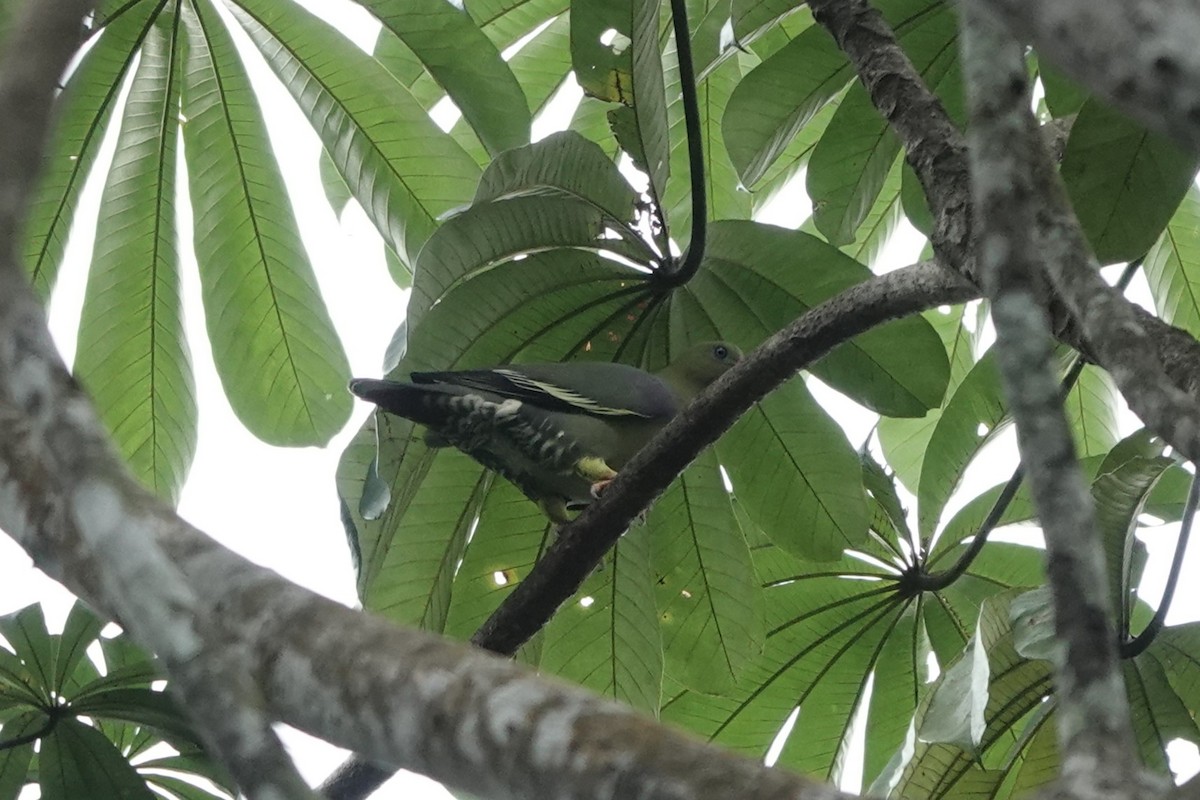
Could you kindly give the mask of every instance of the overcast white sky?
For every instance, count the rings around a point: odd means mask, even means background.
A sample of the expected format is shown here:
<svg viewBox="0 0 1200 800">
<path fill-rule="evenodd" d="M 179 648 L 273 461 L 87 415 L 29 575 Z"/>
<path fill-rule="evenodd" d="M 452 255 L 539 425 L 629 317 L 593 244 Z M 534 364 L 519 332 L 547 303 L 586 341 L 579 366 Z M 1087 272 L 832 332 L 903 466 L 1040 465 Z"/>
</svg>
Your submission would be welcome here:
<svg viewBox="0 0 1200 800">
<path fill-rule="evenodd" d="M 182 516 L 231 548 L 301 584 L 347 605 L 355 605 L 354 577 L 339 516 L 333 478 L 338 456 L 370 410 L 360 402 L 348 426 L 325 448 L 284 449 L 265 445 L 244 430 L 233 414 L 221 390 L 208 348 L 190 242 L 182 242 L 186 321 L 196 376 L 200 416 L 199 448 L 179 508 Z M 379 237 L 354 202 L 339 223 L 325 201 L 316 168 L 321 144 L 289 96 L 264 66 L 253 73 L 274 135 L 304 241 L 311 255 L 323 293 L 356 375 L 378 376 L 385 347 L 401 318 L 408 294 L 398 289 L 387 274 Z M 72 600 L 67 591 L 32 568 L 28 557 L 8 538 L 0 535 L 0 614 L 40 601 L 46 605 L 52 631 L 57 629 Z M 71 363 L 92 237 L 91 223 L 75 232 L 51 307 L 51 328 L 67 362 Z M 305 778 L 316 784 L 343 760 L 345 753 L 292 730 L 283 732 Z M 367 14 L 344 0 L 299 0 L 370 48 L 377 26 Z M 965 496 L 1005 478 L 1016 460 L 1010 436 L 972 471 Z M 864 440 L 875 418 L 820 386 L 814 388 L 857 445 Z M 1151 554 L 1144 586 L 1152 603 L 1157 601 L 1174 540 L 1173 530 L 1159 529 L 1147 542 Z M 375 796 L 382 798 L 447 798 L 445 790 L 421 777 L 401 774 Z M 786 194 L 759 219 L 796 228 L 808 214 L 808 201 L 800 190 Z M 896 267 L 913 261 L 920 249 L 921 240 L 911 233 L 898 238 L 883 262 Z M 1200 617 L 1195 594 L 1185 583 L 1168 620 L 1175 624 Z M 93 180 L 81 205 L 80 218 L 94 221 L 101 185 Z M 180 201 L 180 231 L 190 232 L 190 204 Z M 534 127 L 538 138 L 557 127 L 546 119 Z M 1199 566 L 1194 548 L 1187 568 L 1194 576 Z M 99 163 L 106 164 L 113 148 L 111 136 Z M 1125 415 L 1125 433 L 1135 429 L 1136 421 Z M 1143 281 L 1136 290 L 1142 299 L 1148 297 Z M 858 789 L 851 773 L 846 788 Z M 1188 761 L 1195 764 L 1195 747 Z"/>
</svg>

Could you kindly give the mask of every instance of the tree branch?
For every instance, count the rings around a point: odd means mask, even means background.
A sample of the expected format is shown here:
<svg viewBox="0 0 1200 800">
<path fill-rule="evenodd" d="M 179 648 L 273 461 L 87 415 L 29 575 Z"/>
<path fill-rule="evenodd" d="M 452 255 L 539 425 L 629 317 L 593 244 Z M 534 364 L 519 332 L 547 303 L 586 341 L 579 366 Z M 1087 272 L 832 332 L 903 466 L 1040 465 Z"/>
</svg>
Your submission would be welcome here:
<svg viewBox="0 0 1200 800">
<path fill-rule="evenodd" d="M 925 85 L 882 16 L 864 0 L 810 0 L 815 20 L 829 31 L 850 60 L 874 104 L 904 145 L 907 160 L 921 182 L 936 223 L 931 241 L 939 261 L 979 285 L 978 268 L 970 247 L 975 227 L 969 190 L 965 142 L 938 99 Z M 1145 374 L 1156 371 L 1172 388 L 1169 403 L 1144 422 L 1191 459 L 1197 432 L 1188 428 L 1195 415 L 1189 411 L 1178 424 L 1172 424 L 1168 411 L 1190 406 L 1181 399 L 1200 390 L 1200 342 L 1183 330 L 1168 325 L 1149 312 L 1114 294 L 1106 284 L 1103 290 L 1110 301 L 1103 313 L 1119 313 L 1126 327 L 1137 335 L 1128 347 L 1138 352 L 1134 359 Z M 1053 335 L 1111 372 L 1114 366 L 1105 354 L 1097 352 L 1090 335 L 1075 320 L 1097 324 L 1098 304 L 1080 317 L 1062 303 L 1066 299 L 1054 294 L 1049 307 Z M 1119 383 L 1122 393 L 1134 388 L 1147 395 L 1150 384 Z M 1151 404 L 1148 399 L 1138 404 L 1126 393 L 1126 398 L 1137 413 Z M 1064 253 L 1060 256 L 1088 260 L 1086 247 L 1079 253 Z"/>
<path fill-rule="evenodd" d="M 1034 211 L 1040 199 L 1034 164 L 1045 155 L 1032 114 L 1024 61 L 1020 46 L 988 15 L 980 0 L 960 3 L 962 55 L 971 117 L 970 156 L 973 194 L 980 224 L 977 246 L 978 260 L 996 329 L 998 366 L 1017 428 L 1019 448 L 1046 541 L 1048 575 L 1054 601 L 1056 635 L 1063 652 L 1056 660 L 1056 691 L 1064 789 L 1069 796 L 1086 797 L 1108 796 L 1114 788 L 1137 784 L 1138 771 L 1129 708 L 1119 664 L 1107 580 L 1091 494 L 1076 459 L 1070 425 L 1062 404 L 1049 323 L 1044 307 L 1042 250 L 1035 238 Z"/>
<path fill-rule="evenodd" d="M 1039 54 L 1092 92 L 1145 124 L 1178 140 L 1193 151 L 1200 152 L 1200 52 L 1195 45 L 1200 39 L 1200 14 L 1192 0 L 1063 0 L 996 0 L 994 7 L 1006 26 L 1022 40 L 1031 42 Z"/>
</svg>

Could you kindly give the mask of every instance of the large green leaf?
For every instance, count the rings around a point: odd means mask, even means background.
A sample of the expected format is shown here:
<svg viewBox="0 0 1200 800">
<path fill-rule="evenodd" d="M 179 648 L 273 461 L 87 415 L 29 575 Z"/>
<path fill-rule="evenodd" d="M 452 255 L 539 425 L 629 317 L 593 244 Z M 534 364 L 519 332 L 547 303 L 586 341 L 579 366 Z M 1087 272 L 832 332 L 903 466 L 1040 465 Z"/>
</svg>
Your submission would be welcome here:
<svg viewBox="0 0 1200 800">
<path fill-rule="evenodd" d="M 813 153 L 807 178 L 808 192 L 814 204 L 814 222 L 831 243 L 843 245 L 854 241 L 857 231 L 877 197 L 899 151 L 899 141 L 875 107 L 864 87 L 856 83 L 847 93 Z M 962 86 L 957 57 L 957 22 L 948 5 L 928 0 L 889 0 L 881 4 L 881 10 L 894 28 L 906 54 L 929 87 L 957 107 L 961 107 Z"/>
<path fill-rule="evenodd" d="M 649 523 L 658 602 L 667 670 L 679 683 L 701 692 L 722 693 L 732 689 L 762 647 L 761 592 L 755 579 L 749 551 L 722 480 L 715 453 L 704 452 L 653 506 Z"/>
<path fill-rule="evenodd" d="M 30 764 L 34 754 L 33 740 L 17 747 L 14 743 L 21 738 L 33 736 L 45 728 L 47 718 L 39 712 L 26 711 L 8 718 L 0 722 L 0 741 L 7 745 L 0 749 L 0 800 L 17 800 L 25 785 Z"/>
<path fill-rule="evenodd" d="M 452 139 L 438 128 L 417 101 L 380 64 L 331 27 L 297 5 L 269 0 L 239 0 L 235 14 L 271 67 L 313 125 L 341 175 L 389 246 L 410 266 L 442 214 L 467 202 L 479 177 L 475 161 Z"/>
<path fill-rule="evenodd" d="M 360 0 L 360 4 L 369 10 L 413 51 L 432 77 L 441 85 L 493 155 L 528 142 L 530 121 L 524 94 L 513 73 L 494 44 L 484 35 L 467 14 L 442 0 L 421 0 L 399 4 L 385 0 Z"/>
<path fill-rule="evenodd" d="M 155 800 L 155 796 L 118 749 L 99 731 L 73 719 L 64 719 L 57 724 L 52 735 L 44 739 L 39 754 L 39 783 L 43 800 L 76 800 L 83 797 L 109 797 L 133 800 Z"/>
<path fill-rule="evenodd" d="M 659 39 L 659 3 L 652 0 L 577 0 L 572 3 L 571 50 L 576 79 L 588 95 L 621 105 L 610 112 L 614 130 L 624 149 L 649 177 L 651 196 L 657 201 L 665 197 L 669 167 L 668 125 Z"/>
<path fill-rule="evenodd" d="M 540 668 L 573 680 L 599 693 L 621 701 L 640 710 L 652 713 L 658 709 L 663 676 L 663 654 L 654 597 L 654 581 L 650 560 L 650 531 L 645 525 L 632 528 L 615 546 L 607 564 L 586 581 L 578 594 L 560 609 L 545 629 Z"/>
<path fill-rule="evenodd" d="M 183 131 L 195 225 L 195 244 L 208 330 L 218 373 L 234 411 L 253 433 L 268 443 L 291 445 L 324 444 L 344 425 L 353 402 L 343 388 L 349 377 L 349 365 L 322 299 L 274 158 L 257 102 L 228 32 L 208 0 L 202 0 L 189 17 L 189 58 L 183 111 L 190 121 Z"/>
<path fill-rule="evenodd" d="M 121 90 L 123 79 L 166 0 L 138 3 L 106 27 L 98 42 L 89 50 L 71 75 L 56 105 L 57 119 L 40 174 L 39 187 L 26 218 L 24 257 L 31 282 L 43 297 L 47 297 L 55 281 L 83 186 L 95 163 L 95 159 Z"/>
<path fill-rule="evenodd" d="M 704 150 L 703 164 L 707 218 L 712 219 L 748 219 L 751 211 L 751 195 L 739 187 L 737 174 L 727 154 L 720 124 L 730 94 L 740 78 L 740 71 L 736 59 L 730 59 L 711 71 L 696 87 L 700 122 L 700 136 Z M 666 193 L 663 200 L 670 228 L 681 243 L 687 238 L 692 212 L 691 170 L 688 155 L 688 135 L 685 129 L 683 107 L 680 94 L 677 58 L 672 37 L 666 55 L 666 83 L 670 129 L 670 167 Z"/>
<path fill-rule="evenodd" d="M 729 221 L 712 224 L 703 269 L 685 289 L 695 297 L 704 310 L 695 324 L 715 325 L 723 336 L 748 347 L 758 343 L 815 305 L 871 276 L 870 271 L 833 247 L 808 234 L 753 222 Z M 811 366 L 812 373 L 870 409 L 894 416 L 918 416 L 941 402 L 948 375 L 945 351 L 936 333 L 922 317 L 908 317 L 861 334 Z"/>
<path fill-rule="evenodd" d="M 1157 242 L 1146 256 L 1144 268 L 1157 310 L 1164 320 L 1195 334 L 1200 333 L 1200 191 L 1190 188 Z"/>
<path fill-rule="evenodd" d="M 958 486 L 966 467 L 974 457 L 1002 428 L 1001 423 L 1006 420 L 1006 408 L 1001 395 L 999 374 L 991 351 L 974 366 L 944 408 L 930 437 L 921 466 L 918 493 L 919 532 L 926 541 L 933 532 L 947 502 Z"/>
<path fill-rule="evenodd" d="M 859 459 L 842 432 L 805 389 L 802 379 L 796 378 L 770 394 L 739 419 L 718 445 L 722 460 L 728 470 L 738 496 L 752 520 L 774 543 L 801 557 L 821 561 L 837 560 L 844 549 L 861 545 L 867 536 L 868 515 Z"/>
<path fill-rule="evenodd" d="M 1061 174 L 1077 217 L 1101 264 L 1130 260 L 1144 254 L 1160 235 L 1193 182 L 1199 161 L 1165 136 L 1147 130 L 1129 118 L 1094 99 L 1084 103 L 1072 127 L 1063 157 Z"/>
<path fill-rule="evenodd" d="M 500 47 L 507 48 L 551 18 L 567 10 L 569 6 L 569 0 L 465 0 L 466 10 L 488 37 Z"/>
<path fill-rule="evenodd" d="M 1007 755 L 1019 738 L 1014 726 L 1042 704 L 1050 689 L 1051 668 L 1047 662 L 1026 660 L 1017 653 L 1013 645 L 1012 630 L 1008 615 L 1009 593 L 984 602 L 980 615 L 978 633 L 987 662 L 988 679 L 985 709 L 983 715 L 986 725 L 980 733 L 975 751 L 964 750 L 953 744 L 918 742 L 912 759 L 904 769 L 890 796 L 917 796 L 937 798 L 963 793 L 971 795 L 981 781 L 993 793 L 1003 775 L 990 775 L 979 768 Z M 938 694 L 935 690 L 917 711 L 918 729 L 922 728 L 926 718 L 937 710 L 930 700 Z M 952 680 L 955 673 L 953 666 L 942 673 L 939 684 Z"/>
<path fill-rule="evenodd" d="M 117 149 L 101 201 L 96 244 L 82 311 L 74 371 L 89 391 L 101 417 L 130 466 L 142 482 L 172 503 L 176 503 L 195 451 L 197 415 L 190 360 L 184 332 L 175 221 L 175 185 L 180 77 L 177 42 L 180 33 L 176 15 L 164 13 L 147 37 L 121 125 Z"/>
<path fill-rule="evenodd" d="M 879 442 L 888 464 L 908 490 L 914 494 L 918 491 L 920 475 L 928 444 L 945 406 L 952 398 L 956 389 L 975 364 L 972 332 L 965 322 L 965 305 L 926 312 L 923 316 L 940 336 L 947 353 L 950 369 L 947 390 L 940 408 L 932 409 L 921 418 L 904 418 L 882 417 L 877 430 Z"/>
<path fill-rule="evenodd" d="M 835 96 L 852 77 L 852 71 L 844 56 L 824 29 L 814 26 L 798 35 L 780 50 L 750 72 L 737 84 L 728 101 L 722 123 L 725 142 L 731 159 L 745 186 L 754 185 L 799 132 L 829 100 Z"/>
</svg>

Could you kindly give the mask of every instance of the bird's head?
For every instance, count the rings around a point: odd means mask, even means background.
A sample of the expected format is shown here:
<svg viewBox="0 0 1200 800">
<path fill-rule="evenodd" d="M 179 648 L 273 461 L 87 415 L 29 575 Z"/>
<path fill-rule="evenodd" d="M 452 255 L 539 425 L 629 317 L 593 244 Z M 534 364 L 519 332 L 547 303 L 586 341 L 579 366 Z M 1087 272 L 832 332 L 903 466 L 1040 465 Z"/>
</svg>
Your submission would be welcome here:
<svg viewBox="0 0 1200 800">
<path fill-rule="evenodd" d="M 688 401 L 738 362 L 743 354 L 737 346 L 727 342 L 717 341 L 694 344 L 683 351 L 659 375 L 673 385 L 678 392 Z"/>
</svg>

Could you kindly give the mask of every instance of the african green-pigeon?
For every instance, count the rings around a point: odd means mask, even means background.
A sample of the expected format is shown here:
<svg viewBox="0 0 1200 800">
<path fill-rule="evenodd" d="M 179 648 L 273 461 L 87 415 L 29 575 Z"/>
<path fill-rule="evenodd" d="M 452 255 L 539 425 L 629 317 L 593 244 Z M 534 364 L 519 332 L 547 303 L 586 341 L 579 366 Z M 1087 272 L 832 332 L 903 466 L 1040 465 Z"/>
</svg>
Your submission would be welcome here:
<svg viewBox="0 0 1200 800">
<path fill-rule="evenodd" d="M 511 365 L 479 370 L 411 373 L 411 382 L 359 379 L 350 382 L 350 391 L 386 411 L 426 426 L 426 443 L 433 447 L 454 446 L 511 481 L 555 522 L 569 521 L 568 508 L 588 504 L 626 462 L 703 389 L 737 362 L 742 353 L 730 343 L 710 342 L 690 347 L 668 366 L 656 374 L 618 363 L 586 362 Z"/>
</svg>

